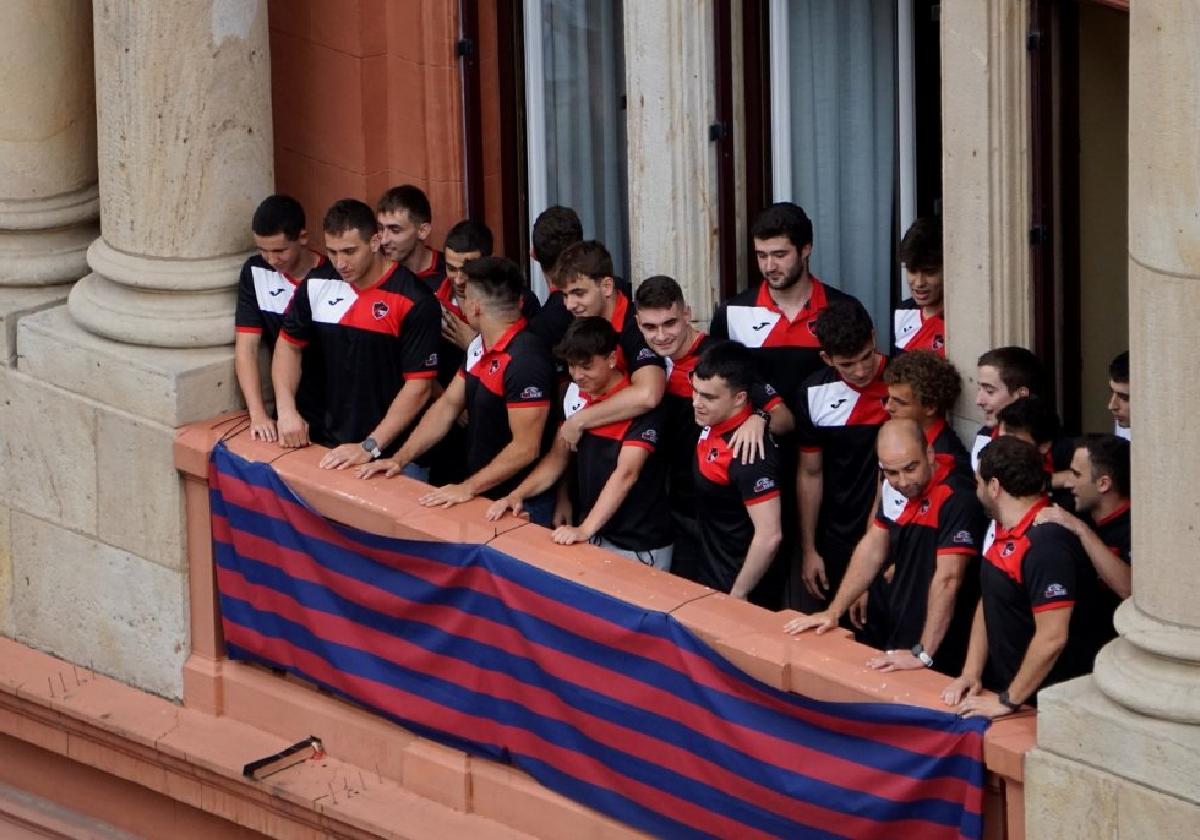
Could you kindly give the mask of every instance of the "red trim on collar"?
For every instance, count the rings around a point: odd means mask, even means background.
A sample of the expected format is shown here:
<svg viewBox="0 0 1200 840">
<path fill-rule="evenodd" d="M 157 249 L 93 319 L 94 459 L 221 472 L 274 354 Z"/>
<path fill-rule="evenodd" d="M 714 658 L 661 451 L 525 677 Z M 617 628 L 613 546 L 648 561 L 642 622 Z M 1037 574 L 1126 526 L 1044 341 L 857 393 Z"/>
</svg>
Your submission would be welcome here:
<svg viewBox="0 0 1200 840">
<path fill-rule="evenodd" d="M 1031 507 L 1017 524 L 1011 529 L 1007 530 L 998 526 L 994 538 L 994 544 L 1004 540 L 1021 539 L 1031 526 L 1038 513 L 1049 505 L 1049 498 L 1043 495 Z"/>
<path fill-rule="evenodd" d="M 610 323 L 619 334 L 623 329 L 629 306 L 628 298 L 619 290 L 614 290 L 614 307 L 610 319 Z"/>
<path fill-rule="evenodd" d="M 598 404 L 608 399 L 623 390 L 631 384 L 630 380 L 627 375 L 622 374 L 617 384 L 604 394 L 600 395 L 593 395 L 587 392 L 580 390 L 580 394 L 586 401 L 588 407 Z"/>
<path fill-rule="evenodd" d="M 357 294 L 362 294 L 380 287 L 388 280 L 400 264 L 392 260 L 388 268 L 377 281 L 373 283 L 369 286 L 360 290 L 356 288 L 355 290 Z"/>
<path fill-rule="evenodd" d="M 1098 527 L 1105 525 L 1131 510 L 1131 500 L 1126 500 L 1107 516 L 1095 521 L 1094 524 Z"/>
<path fill-rule="evenodd" d="M 485 353 L 498 352 L 503 352 L 511 341 L 526 325 L 526 319 L 522 316 L 510 326 L 502 335 L 492 347 L 484 347 Z"/>
<path fill-rule="evenodd" d="M 936 440 L 941 434 L 946 427 L 946 422 L 944 418 L 938 417 L 925 429 L 925 438 L 927 445 L 933 445 Z"/>
<path fill-rule="evenodd" d="M 429 266 L 419 271 L 414 272 L 415 276 L 423 279 L 434 275 L 437 273 L 442 256 L 442 252 L 431 248 L 427 250 L 433 255 Z"/>
<path fill-rule="evenodd" d="M 750 406 L 746 405 L 742 410 L 724 421 L 718 425 L 709 427 L 709 437 L 719 437 L 728 432 L 738 427 L 747 420 L 752 412 Z"/>
<path fill-rule="evenodd" d="M 794 319 L 790 319 L 791 324 L 797 322 L 803 314 L 821 311 L 827 304 L 827 297 L 824 284 L 815 276 L 810 276 L 812 286 L 809 298 L 800 309 Z M 759 286 L 755 305 L 766 308 L 783 316 L 782 312 L 770 294 L 770 287 L 764 279 Z"/>
</svg>

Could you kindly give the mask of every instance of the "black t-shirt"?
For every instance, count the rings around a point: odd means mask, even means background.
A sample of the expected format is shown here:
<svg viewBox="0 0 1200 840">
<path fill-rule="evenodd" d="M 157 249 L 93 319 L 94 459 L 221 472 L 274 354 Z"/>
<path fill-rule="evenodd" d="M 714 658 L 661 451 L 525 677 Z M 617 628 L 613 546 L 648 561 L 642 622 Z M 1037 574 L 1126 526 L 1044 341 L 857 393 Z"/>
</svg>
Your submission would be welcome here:
<svg viewBox="0 0 1200 840">
<path fill-rule="evenodd" d="M 302 281 L 275 270 L 257 253 L 246 260 L 240 272 L 235 320 L 236 332 L 260 335 L 263 344 L 272 354 L 289 307 Z M 324 421 L 322 371 L 311 350 L 307 347 L 302 355 L 301 377 L 296 396 L 296 405 L 301 415 L 312 427 L 319 426 Z M 309 274 L 328 274 L 331 270 L 324 256 L 314 253 L 316 261 Z M 316 428 L 310 430 L 319 438 Z"/>
<path fill-rule="evenodd" d="M 696 339 L 683 357 L 678 360 L 664 359 L 667 369 L 667 383 L 663 399 L 660 405 L 663 415 L 664 440 L 661 446 L 668 463 L 669 500 L 672 510 L 695 519 L 695 501 L 692 468 L 696 444 L 702 428 L 695 423 L 692 403 L 693 393 L 691 375 L 704 351 L 717 340 L 700 332 Z M 756 408 L 772 411 L 782 402 L 773 386 L 759 381 L 752 388 L 750 394 L 751 404 Z"/>
<path fill-rule="evenodd" d="M 635 482 L 616 511 L 597 534 L 622 548 L 631 551 L 647 551 L 671 545 L 673 539 L 672 526 L 667 500 L 665 461 L 659 449 L 663 434 L 662 413 L 658 408 L 638 417 L 585 430 L 577 446 L 574 457 L 577 480 L 579 511 L 576 520 L 581 523 L 591 510 L 616 468 L 621 451 L 626 447 L 640 447 L 650 452 Z M 593 397 L 573 384 L 568 388 L 563 401 L 563 417 L 568 418 L 580 410 L 609 398 L 629 385 L 628 379 L 624 379 L 602 397 Z"/>
<path fill-rule="evenodd" d="M 311 273 L 302 283 L 285 318 L 281 334 L 284 339 L 299 346 L 310 347 L 324 374 L 326 415 L 325 427 L 336 443 L 362 442 L 377 427 L 407 379 L 434 378 L 437 369 L 441 311 L 435 298 L 410 271 L 392 262 L 379 280 L 360 291 L 332 271 Z M 393 453 L 407 436 L 404 432 L 384 449 Z"/>
<path fill-rule="evenodd" d="M 929 590 L 939 556 L 958 555 L 967 559 L 968 565 L 958 591 L 950 625 L 938 649 L 932 653 L 937 671 L 953 676 L 960 674 L 969 639 L 971 624 L 979 595 L 979 558 L 986 517 L 976 497 L 975 485 L 946 461 L 938 464 L 926 489 L 920 497 L 908 500 L 898 513 L 889 512 L 882 500 L 873 524 L 888 531 L 889 546 L 887 560 L 895 569 L 890 585 L 882 589 L 888 600 L 882 612 L 887 620 L 883 648 L 909 650 L 919 642 L 926 621 Z"/>
<path fill-rule="evenodd" d="M 975 484 L 975 477 L 970 465 L 970 455 L 950 426 L 945 420 L 939 418 L 923 430 L 927 444 L 933 447 L 936 460 L 939 468 L 943 467 L 952 471 L 968 481 L 973 489 Z M 884 479 L 881 483 L 881 510 L 887 518 L 895 519 L 907 503 L 907 499 L 895 489 Z"/>
<path fill-rule="evenodd" d="M 473 475 L 492 461 L 513 440 L 508 415 L 509 408 L 549 408 L 556 391 L 556 379 L 553 362 L 542 341 L 530 332 L 522 317 L 491 347 L 485 349 L 480 336 L 468 348 L 467 357 L 459 373 L 464 379 L 468 417 L 467 436 L 467 475 Z M 537 458 L 529 466 L 485 493 L 488 498 L 499 499 L 515 489 L 536 465 Z M 549 415 L 542 430 L 539 458 L 549 451 L 556 430 Z"/>
<path fill-rule="evenodd" d="M 1106 547 L 1118 558 L 1127 565 L 1131 565 L 1131 504 L 1127 501 L 1106 518 L 1087 522 Z M 1097 592 L 1096 625 L 1097 641 L 1102 645 L 1117 635 L 1112 623 L 1113 614 L 1122 600 L 1097 574 L 1098 582 Z"/>
<path fill-rule="evenodd" d="M 1019 669 L 1035 631 L 1035 612 L 1072 607 L 1067 644 L 1039 689 L 1090 672 L 1098 646 L 1091 623 L 1094 612 L 1086 606 L 1097 597 L 1094 573 L 1079 540 L 1063 527 L 1052 523 L 1033 525 L 1036 514 L 1050 502 L 1043 496 L 1012 529 L 1006 530 L 997 525 L 994 538 L 986 550 L 981 568 L 980 584 L 988 644 L 988 661 L 984 676 L 985 687 L 998 691 L 1006 690 Z"/>
<path fill-rule="evenodd" d="M 779 497 L 778 452 L 773 440 L 768 434 L 765 444 L 765 456 L 748 465 L 733 457 L 728 439 L 751 414 L 748 407 L 723 423 L 703 429 L 697 442 L 693 464 L 693 479 L 695 483 L 697 522 L 702 553 L 698 581 L 722 592 L 729 592 L 738 577 L 754 534 L 754 526 L 746 508 Z"/>
<path fill-rule="evenodd" d="M 811 296 L 794 320 L 789 321 L 775 303 L 765 282 L 734 296 L 718 308 L 711 323 L 710 333 L 714 338 L 735 340 L 750 348 L 763 381 L 771 383 L 786 400 L 794 398 L 803 382 L 824 367 L 820 355 L 820 347 L 814 329 L 817 316 L 830 302 L 851 297 L 813 277 Z M 794 412 L 799 406 L 792 406 Z"/>
<path fill-rule="evenodd" d="M 808 378 L 795 395 L 797 444 L 801 452 L 820 452 L 822 456 L 822 499 L 816 532 L 816 547 L 820 554 L 847 558 L 863 534 L 873 512 L 879 472 L 875 446 L 878 429 L 889 417 L 885 409 L 888 393 L 882 375 L 887 360 L 880 355 L 876 377 L 864 388 L 858 389 L 843 381 L 833 368 L 827 366 Z"/>
</svg>

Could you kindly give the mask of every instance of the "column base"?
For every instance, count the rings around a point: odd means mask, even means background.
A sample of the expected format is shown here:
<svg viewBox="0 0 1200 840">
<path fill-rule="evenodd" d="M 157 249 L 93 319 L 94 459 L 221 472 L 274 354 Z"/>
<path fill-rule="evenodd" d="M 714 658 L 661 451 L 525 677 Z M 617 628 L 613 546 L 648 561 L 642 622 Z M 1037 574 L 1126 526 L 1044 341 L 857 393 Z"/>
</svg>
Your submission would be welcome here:
<svg viewBox="0 0 1200 840">
<path fill-rule="evenodd" d="M 96 335 L 128 344 L 168 348 L 194 348 L 217 347 L 232 344 L 234 339 L 233 315 L 236 303 L 236 272 L 229 274 L 229 284 L 224 289 L 196 291 L 171 291 L 135 288 L 117 283 L 98 273 L 88 274 L 73 287 L 69 300 L 69 311 L 75 322 Z"/>
<path fill-rule="evenodd" d="M 0 286 L 37 287 L 57 285 L 73 281 L 87 271 L 86 250 L 98 233 L 97 225 L 91 224 L 50 230 L 22 231 L 0 230 Z"/>
</svg>

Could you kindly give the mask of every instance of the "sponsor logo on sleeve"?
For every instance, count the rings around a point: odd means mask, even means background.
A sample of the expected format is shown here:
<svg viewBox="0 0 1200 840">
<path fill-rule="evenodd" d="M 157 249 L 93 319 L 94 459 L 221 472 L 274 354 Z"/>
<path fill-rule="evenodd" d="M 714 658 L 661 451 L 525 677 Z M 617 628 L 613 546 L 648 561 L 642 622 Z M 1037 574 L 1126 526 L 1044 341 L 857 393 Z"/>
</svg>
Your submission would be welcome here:
<svg viewBox="0 0 1200 840">
<path fill-rule="evenodd" d="M 657 443 L 658 438 L 657 431 L 653 429 L 647 429 L 641 434 L 641 438 L 646 441 L 652 443 Z"/>
<path fill-rule="evenodd" d="M 424 364 L 425 367 L 436 367 L 438 364 L 438 355 L 436 352 L 429 355 L 425 361 Z"/>
<path fill-rule="evenodd" d="M 767 396 L 775 396 L 777 393 L 776 389 L 770 384 L 768 383 L 764 385 L 764 389 Z"/>
<path fill-rule="evenodd" d="M 640 361 L 654 358 L 655 356 L 654 352 L 648 348 L 643 348 L 637 353 L 636 361 Z"/>
<path fill-rule="evenodd" d="M 757 479 L 754 485 L 754 493 L 763 493 L 768 491 L 775 487 L 775 481 L 767 476 Z"/>
<path fill-rule="evenodd" d="M 974 543 L 973 537 L 969 530 L 964 529 L 956 532 L 951 539 L 952 543 L 966 545 L 973 545 Z"/>
<path fill-rule="evenodd" d="M 543 396 L 543 391 L 539 388 L 535 386 L 528 386 L 522 390 L 521 395 L 522 399 L 532 400 L 537 399 L 541 399 Z"/>
<path fill-rule="evenodd" d="M 1043 595 L 1044 599 L 1062 598 L 1068 594 L 1065 586 L 1059 583 L 1052 583 L 1045 588 Z"/>
</svg>

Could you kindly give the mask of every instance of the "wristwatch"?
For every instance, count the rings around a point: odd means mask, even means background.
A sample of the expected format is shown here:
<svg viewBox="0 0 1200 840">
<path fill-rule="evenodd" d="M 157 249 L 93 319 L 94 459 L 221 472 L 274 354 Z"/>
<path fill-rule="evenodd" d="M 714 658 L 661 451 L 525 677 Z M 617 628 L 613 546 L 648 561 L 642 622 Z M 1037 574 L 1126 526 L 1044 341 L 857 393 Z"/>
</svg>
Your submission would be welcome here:
<svg viewBox="0 0 1200 840">
<path fill-rule="evenodd" d="M 375 439 L 369 436 L 361 444 L 362 448 L 369 454 L 372 460 L 378 459 L 383 454 Z"/>
<path fill-rule="evenodd" d="M 753 413 L 763 419 L 767 426 L 770 427 L 771 416 L 770 412 L 764 409 L 759 408 L 754 410 Z"/>
<path fill-rule="evenodd" d="M 1006 690 L 998 694 L 998 699 L 1001 704 L 1007 707 L 1010 711 L 1015 712 L 1020 710 L 1022 704 L 1014 702 L 1010 699 L 1008 691 Z"/>
<path fill-rule="evenodd" d="M 922 644 L 918 643 L 911 649 L 912 655 L 916 657 L 922 664 L 925 668 L 932 668 L 934 663 L 933 659 L 925 650 Z"/>
</svg>

